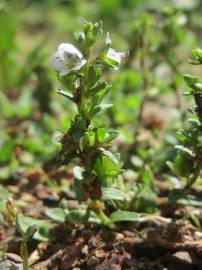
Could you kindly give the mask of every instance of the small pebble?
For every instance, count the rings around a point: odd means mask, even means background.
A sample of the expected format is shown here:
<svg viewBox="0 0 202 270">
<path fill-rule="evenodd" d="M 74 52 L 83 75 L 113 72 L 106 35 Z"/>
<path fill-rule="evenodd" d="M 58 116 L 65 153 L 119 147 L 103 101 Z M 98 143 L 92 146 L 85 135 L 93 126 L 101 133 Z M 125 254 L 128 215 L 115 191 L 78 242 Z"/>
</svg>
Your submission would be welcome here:
<svg viewBox="0 0 202 270">
<path fill-rule="evenodd" d="M 90 252 L 89 251 L 88 245 L 86 245 L 81 249 L 83 250 L 81 250 L 84 255 L 86 255 Z"/>
<path fill-rule="evenodd" d="M 124 239 L 124 235 L 121 233 L 117 233 L 115 239 L 117 241 L 123 240 Z"/>
</svg>

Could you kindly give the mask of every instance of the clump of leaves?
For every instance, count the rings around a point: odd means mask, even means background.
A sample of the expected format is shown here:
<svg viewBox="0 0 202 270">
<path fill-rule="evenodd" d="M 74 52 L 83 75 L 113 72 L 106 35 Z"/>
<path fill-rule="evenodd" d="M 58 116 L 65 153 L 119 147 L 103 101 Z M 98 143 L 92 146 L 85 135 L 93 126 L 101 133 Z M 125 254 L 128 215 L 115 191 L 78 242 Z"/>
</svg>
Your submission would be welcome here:
<svg viewBox="0 0 202 270">
<path fill-rule="evenodd" d="M 175 147 L 178 149 L 177 154 L 173 163 L 169 162 L 169 166 L 176 175 L 181 178 L 185 178 L 187 182 L 185 187 L 183 190 L 175 189 L 171 192 L 169 198 L 171 202 L 177 201 L 180 198 L 187 195 L 189 192 L 191 187 L 196 181 L 200 174 L 201 167 L 202 163 L 202 81 L 196 76 L 185 74 L 184 77 L 186 83 L 189 88 L 189 92 L 185 93 L 185 95 L 190 95 L 193 97 L 195 104 L 194 109 L 190 110 L 192 114 L 192 118 L 188 120 L 190 124 L 188 128 L 182 129 L 177 131 L 177 137 L 181 143 Z M 202 50 L 198 48 L 193 50 L 193 59 L 188 61 L 193 65 L 198 65 L 202 64 Z"/>
</svg>

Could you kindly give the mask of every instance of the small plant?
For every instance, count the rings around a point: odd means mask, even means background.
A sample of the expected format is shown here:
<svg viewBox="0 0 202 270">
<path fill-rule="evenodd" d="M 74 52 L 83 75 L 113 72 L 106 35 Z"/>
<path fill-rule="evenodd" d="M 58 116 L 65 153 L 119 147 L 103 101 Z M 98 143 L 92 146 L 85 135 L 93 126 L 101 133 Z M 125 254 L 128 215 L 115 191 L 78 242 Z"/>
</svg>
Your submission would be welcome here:
<svg viewBox="0 0 202 270">
<path fill-rule="evenodd" d="M 169 166 L 176 175 L 182 179 L 185 178 L 186 182 L 184 189 L 174 189 L 170 194 L 169 198 L 170 202 L 174 202 L 188 194 L 192 186 L 196 181 L 200 175 L 201 168 L 202 164 L 202 80 L 195 76 L 185 74 L 184 79 L 190 90 L 184 95 L 190 95 L 193 97 L 195 104 L 194 108 L 191 111 L 192 117 L 189 121 L 189 125 L 187 128 L 181 129 L 177 131 L 177 137 L 180 142 L 180 144 L 176 146 L 178 150 L 177 154 L 173 163 L 169 162 Z M 202 64 L 202 50 L 198 48 L 193 50 L 193 55 L 194 59 L 188 61 L 193 65 L 198 65 Z"/>
<path fill-rule="evenodd" d="M 24 231 L 22 227 L 19 218 L 20 220 L 20 216 L 18 213 L 17 209 L 14 204 L 11 200 L 7 200 L 6 205 L 6 213 L 7 219 L 10 225 L 16 228 L 16 231 L 20 234 L 22 238 L 22 242 L 20 246 L 20 254 L 22 258 L 23 262 L 23 270 L 29 270 L 28 257 L 28 251 L 27 242 L 31 240 L 36 232 L 37 230 L 37 229 L 36 225 L 29 225 L 26 229 L 26 231 Z"/>
<path fill-rule="evenodd" d="M 94 57 L 93 51 L 97 51 L 95 47 L 96 41 L 100 39 L 103 33 L 102 24 L 98 23 L 93 24 L 89 22 L 84 22 L 84 32 L 75 33 L 76 40 L 80 46 L 81 51 L 71 44 L 67 43 L 60 44 L 57 51 L 53 55 L 50 60 L 50 64 L 57 72 L 58 78 L 65 90 L 58 90 L 58 93 L 64 96 L 76 105 L 77 111 L 75 118 L 71 121 L 71 126 L 67 132 L 61 139 L 61 149 L 59 159 L 61 164 L 67 164 L 72 161 L 76 163 L 73 169 L 74 177 L 74 188 L 78 200 L 87 202 L 87 209 L 81 205 L 76 209 L 66 213 L 66 220 L 70 221 L 80 219 L 87 220 L 91 217 L 92 213 L 102 224 L 113 227 L 113 219 L 109 218 L 105 211 L 105 206 L 104 201 L 125 199 L 125 194 L 118 189 L 116 184 L 118 175 L 122 172 L 119 163 L 119 154 L 115 154 L 110 151 L 111 143 L 118 135 L 117 131 L 109 129 L 105 126 L 94 126 L 93 121 L 94 117 L 103 110 L 110 108 L 113 104 L 103 104 L 102 101 L 110 91 L 111 83 L 102 79 L 103 72 L 107 67 L 117 70 L 122 60 L 128 53 L 122 52 L 117 52 L 111 48 L 111 40 L 107 32 L 104 48 Z M 130 213 L 120 213 L 124 215 L 124 220 L 131 219 Z M 54 216 L 53 212 L 49 212 L 49 216 Z M 57 213 L 61 211 L 57 209 Z"/>
</svg>

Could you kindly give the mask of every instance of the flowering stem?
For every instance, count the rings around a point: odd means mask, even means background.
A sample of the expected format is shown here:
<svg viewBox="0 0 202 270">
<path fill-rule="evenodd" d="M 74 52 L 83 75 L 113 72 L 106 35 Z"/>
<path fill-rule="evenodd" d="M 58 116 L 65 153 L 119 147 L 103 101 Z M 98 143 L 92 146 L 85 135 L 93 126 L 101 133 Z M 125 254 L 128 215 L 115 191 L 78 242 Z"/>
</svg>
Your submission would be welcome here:
<svg viewBox="0 0 202 270">
<path fill-rule="evenodd" d="M 84 77 L 80 80 L 82 80 L 81 85 L 81 101 L 79 105 L 79 108 L 78 109 L 80 113 L 82 118 L 84 119 L 82 120 L 86 120 L 88 119 L 87 102 L 86 98 L 87 86 L 88 75 L 89 67 L 89 62 L 87 62 L 85 66 L 84 75 Z M 86 123 L 87 127 L 90 123 Z"/>
<path fill-rule="evenodd" d="M 52 66 L 58 73 L 59 79 L 68 90 L 68 94 L 63 91 L 60 93 L 75 103 L 78 112 L 73 121 L 70 128 L 61 140 L 62 147 L 60 153 L 60 160 L 62 164 L 66 164 L 75 159 L 80 162 L 74 172 L 75 180 L 82 180 L 77 183 L 79 187 L 78 198 L 80 200 L 91 201 L 88 205 L 88 210 L 93 211 L 103 224 L 112 226 L 110 220 L 104 212 L 104 203 L 102 203 L 102 180 L 116 176 L 121 172 L 116 157 L 109 150 L 109 144 L 117 136 L 117 132 L 110 130 L 108 131 L 106 127 L 94 127 L 92 123 L 93 117 L 102 110 L 111 107 L 111 104 L 102 104 L 102 101 L 110 89 L 111 84 L 101 79 L 102 71 L 102 67 L 109 67 L 117 69 L 123 57 L 127 55 L 125 52 L 117 52 L 110 47 L 111 41 L 108 33 L 106 37 L 105 48 L 91 60 L 91 49 L 93 45 L 101 36 L 103 31 L 101 22 L 93 24 L 86 22 L 84 24 L 84 32 L 80 32 L 76 34 L 77 41 L 82 45 L 82 53 L 73 45 L 69 43 L 62 43 L 58 46 L 58 50 L 53 55 L 49 61 Z M 61 78 L 64 76 L 69 76 L 69 80 L 64 79 L 68 77 Z M 110 164 L 114 169 L 110 171 Z"/>
<path fill-rule="evenodd" d="M 91 119 L 89 119 L 88 114 L 88 102 L 87 98 L 88 84 L 88 79 L 90 62 L 88 60 L 87 62 L 84 71 L 84 75 L 81 80 L 82 80 L 81 85 L 81 94 L 80 103 L 77 104 L 79 114 L 82 120 L 86 122 L 86 132 L 91 123 Z M 87 190 L 90 189 L 90 185 L 92 185 L 92 180 L 93 182 L 92 175 L 92 156 L 93 154 L 90 148 L 86 154 L 85 152 L 85 156 L 82 162 L 85 171 L 88 178 L 85 182 L 85 186 Z M 111 224 L 111 223 L 109 218 L 107 217 L 102 208 L 102 204 L 96 200 L 99 203 L 96 203 L 97 206 L 96 210 L 94 207 L 91 209 L 97 216 L 100 219 L 101 223 L 107 226 L 113 227 L 115 225 Z M 93 198 L 91 204 L 95 204 Z M 101 190 L 97 192 L 101 194 Z M 90 57 L 90 53 L 89 52 L 88 57 Z M 96 187 L 96 189 L 100 188 L 101 187 Z"/>
</svg>

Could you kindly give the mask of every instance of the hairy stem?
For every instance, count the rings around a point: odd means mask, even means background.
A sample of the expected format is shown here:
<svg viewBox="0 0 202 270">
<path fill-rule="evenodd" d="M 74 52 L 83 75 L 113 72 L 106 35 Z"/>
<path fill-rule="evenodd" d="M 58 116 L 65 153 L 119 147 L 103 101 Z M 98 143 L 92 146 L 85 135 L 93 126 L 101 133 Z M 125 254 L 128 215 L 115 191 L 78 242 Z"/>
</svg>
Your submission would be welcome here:
<svg viewBox="0 0 202 270">
<path fill-rule="evenodd" d="M 80 102 L 77 106 L 78 108 L 78 112 L 82 120 L 86 121 L 86 131 L 91 124 L 91 120 L 88 116 L 87 106 L 88 102 L 87 97 L 86 99 L 88 88 L 88 84 L 89 68 L 90 64 L 91 63 L 87 62 L 84 72 L 84 77 L 82 78 L 81 85 L 81 95 Z M 85 153 L 85 157 L 82 161 L 82 163 L 88 179 L 86 179 L 86 186 L 90 191 L 90 189 L 93 185 L 94 179 L 93 180 L 92 167 L 92 159 L 94 154 L 94 150 L 93 152 L 89 147 Z M 100 202 L 101 203 L 96 203 L 96 208 L 92 207 L 91 209 L 97 216 L 100 220 L 102 224 L 113 227 L 110 222 L 110 219 L 107 217 L 102 208 L 102 203 Z M 95 193 L 101 194 L 101 190 L 94 190 L 96 191 L 91 193 Z M 100 187 L 96 185 L 95 189 L 100 189 Z M 93 203 L 93 198 L 89 199 L 92 199 L 91 205 Z M 89 196 L 91 197 L 91 194 Z"/>
</svg>

